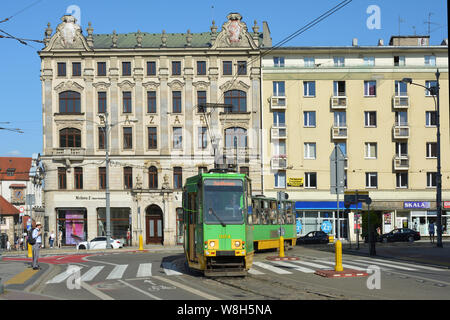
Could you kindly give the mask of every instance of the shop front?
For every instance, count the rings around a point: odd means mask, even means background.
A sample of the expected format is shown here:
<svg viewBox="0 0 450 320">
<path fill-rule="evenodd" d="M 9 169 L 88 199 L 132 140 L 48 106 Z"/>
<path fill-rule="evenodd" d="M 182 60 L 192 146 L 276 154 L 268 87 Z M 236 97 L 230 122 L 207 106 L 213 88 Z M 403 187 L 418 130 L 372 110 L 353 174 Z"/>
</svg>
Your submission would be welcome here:
<svg viewBox="0 0 450 320">
<path fill-rule="evenodd" d="M 127 240 L 131 243 L 132 239 L 128 239 L 128 236 L 133 234 L 131 228 L 132 228 L 131 223 L 131 208 L 110 207 L 110 223 L 111 237 L 117 240 L 121 240 L 125 244 L 127 244 Z M 97 208 L 97 236 L 106 236 L 106 211 L 105 207 Z"/>
<path fill-rule="evenodd" d="M 87 212 L 86 208 L 57 208 L 57 224 L 58 236 L 61 242 L 61 245 L 68 246 L 74 246 L 78 243 L 87 240 Z"/>
</svg>

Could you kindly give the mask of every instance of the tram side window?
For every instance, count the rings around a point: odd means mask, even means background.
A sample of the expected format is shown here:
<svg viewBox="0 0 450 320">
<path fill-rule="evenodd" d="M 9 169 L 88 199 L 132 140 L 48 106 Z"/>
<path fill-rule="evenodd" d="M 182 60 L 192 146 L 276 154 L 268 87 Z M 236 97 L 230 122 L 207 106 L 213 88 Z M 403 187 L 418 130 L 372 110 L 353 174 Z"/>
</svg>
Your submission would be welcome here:
<svg viewBox="0 0 450 320">
<path fill-rule="evenodd" d="M 188 193 L 188 204 L 189 220 L 189 224 L 194 224 L 196 223 L 195 219 L 197 214 L 197 200 L 196 202 L 197 194 L 195 193 Z"/>
<path fill-rule="evenodd" d="M 269 224 L 273 224 L 271 225 L 277 224 L 277 202 L 275 201 L 271 201 L 270 206 L 270 220 Z"/>
<path fill-rule="evenodd" d="M 253 208 L 253 224 L 260 224 L 260 219 L 261 211 L 260 202 L 261 201 L 253 199 L 255 200 L 252 200 Z"/>
<path fill-rule="evenodd" d="M 270 213 L 269 202 L 265 201 L 263 201 L 262 219 L 262 224 L 265 225 L 269 224 L 269 219 Z"/>
</svg>

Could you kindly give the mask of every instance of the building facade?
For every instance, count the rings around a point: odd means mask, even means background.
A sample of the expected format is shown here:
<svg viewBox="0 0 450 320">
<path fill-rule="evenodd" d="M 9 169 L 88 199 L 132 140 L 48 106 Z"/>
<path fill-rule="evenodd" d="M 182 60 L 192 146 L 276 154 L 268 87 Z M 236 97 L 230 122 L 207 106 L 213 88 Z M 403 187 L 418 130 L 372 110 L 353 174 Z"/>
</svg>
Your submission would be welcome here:
<svg viewBox="0 0 450 320">
<path fill-rule="evenodd" d="M 106 229 L 105 202 L 106 176 L 105 157 L 107 148 L 109 152 L 109 185 L 111 197 L 111 231 L 114 238 L 125 239 L 130 234 L 132 244 L 137 244 L 138 236 L 142 234 L 145 243 L 181 244 L 183 232 L 180 227 L 182 187 L 186 178 L 214 167 L 214 162 L 237 165 L 238 170 L 249 174 L 256 192 L 262 192 L 261 172 L 260 117 L 260 49 L 272 45 L 266 22 L 261 33 L 256 21 L 250 32 L 238 13 L 230 13 L 220 31 L 213 21 L 210 32 L 196 33 L 147 33 L 139 31 L 126 34 L 95 34 L 90 23 L 84 35 L 74 17 L 65 15 L 54 33 L 49 24 L 45 32 L 45 48 L 40 51 L 43 113 L 43 151 L 42 158 L 45 168 L 45 202 L 51 230 L 58 229 L 63 245 L 73 245 L 80 241 L 103 235 Z"/>
<path fill-rule="evenodd" d="M 266 195 L 273 196 L 280 190 L 288 192 L 290 199 L 296 200 L 297 218 L 302 224 L 301 235 L 320 229 L 322 222 L 327 220 L 333 223 L 332 234 L 336 235 L 338 198 L 330 189 L 331 177 L 330 157 L 336 145 L 345 156 L 344 173 L 345 190 L 356 190 L 367 191 L 372 199 L 370 210 L 376 214 L 372 223 L 380 227 L 381 232 L 388 232 L 396 227 L 407 227 L 416 229 L 423 235 L 428 235 L 428 223 L 436 220 L 436 125 L 435 98 L 423 88 L 401 82 L 404 77 L 412 78 L 413 82 L 430 88 L 435 85 L 437 68 L 440 73 L 440 108 L 443 220 L 444 235 L 450 235 L 450 164 L 447 160 L 450 156 L 450 148 L 448 82 L 448 44 L 446 39 L 441 45 L 429 46 L 429 37 L 412 36 L 408 37 L 392 37 L 388 46 L 381 41 L 375 46 L 358 46 L 355 38 L 352 46 L 334 47 L 283 47 L 272 50 L 262 58 L 262 87 L 263 161 L 264 171 L 263 184 Z M 361 209 L 344 213 L 343 194 L 339 198 L 341 237 L 356 240 L 354 227 L 359 224 L 368 207 L 364 203 Z"/>
</svg>

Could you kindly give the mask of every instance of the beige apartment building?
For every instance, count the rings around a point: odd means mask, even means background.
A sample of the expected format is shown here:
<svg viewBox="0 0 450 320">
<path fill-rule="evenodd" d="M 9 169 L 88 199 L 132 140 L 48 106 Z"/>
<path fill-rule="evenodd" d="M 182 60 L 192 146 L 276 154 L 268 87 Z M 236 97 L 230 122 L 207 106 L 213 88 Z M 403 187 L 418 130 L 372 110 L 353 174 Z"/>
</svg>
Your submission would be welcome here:
<svg viewBox="0 0 450 320">
<path fill-rule="evenodd" d="M 345 180 L 346 190 L 368 191 L 373 201 L 369 209 L 376 213 L 377 219 L 374 223 L 379 226 L 381 232 L 387 232 L 397 227 L 408 227 L 418 230 L 423 235 L 428 235 L 428 222 L 436 220 L 436 136 L 435 99 L 424 88 L 400 82 L 405 77 L 412 78 L 413 83 L 428 87 L 435 85 L 437 68 L 440 73 L 440 108 L 443 220 L 444 235 L 450 235 L 450 162 L 449 100 L 448 75 L 448 43 L 446 38 L 441 45 L 429 45 L 429 36 L 391 37 L 389 45 L 384 45 L 382 39 L 376 46 L 358 46 L 356 38 L 351 46 L 333 47 L 283 47 L 263 52 L 262 61 L 263 173 L 263 187 L 266 195 L 275 197 L 278 190 L 286 191 L 291 199 L 296 201 L 297 218 L 302 224 L 301 235 L 320 229 L 322 222 L 328 220 L 333 224 L 332 234 L 336 234 L 337 196 L 330 192 L 330 157 L 336 143 L 345 156 Z M 367 213 L 367 205 L 344 214 L 343 195 L 339 195 L 341 236 L 345 238 L 356 239 L 354 227 L 361 222 L 361 215 Z"/>
<path fill-rule="evenodd" d="M 180 227 L 182 187 L 186 178 L 214 167 L 213 142 L 217 147 L 215 155 L 225 165 L 237 165 L 237 170 L 250 174 L 255 192 L 262 192 L 261 173 L 260 118 L 260 48 L 272 46 L 269 31 L 265 21 L 261 32 L 255 21 L 251 32 L 239 13 L 230 13 L 220 29 L 214 22 L 207 32 L 191 33 L 189 29 L 184 33 L 150 33 L 138 31 L 133 33 L 94 34 L 91 23 L 84 34 L 73 16 L 65 15 L 53 34 L 50 23 L 45 31 L 45 47 L 40 51 L 43 113 L 43 147 L 42 160 L 45 166 L 45 203 L 51 229 L 59 229 L 63 245 L 74 245 L 80 241 L 105 235 L 106 224 L 105 203 L 106 156 L 105 134 L 108 138 L 108 147 L 111 163 L 109 174 L 111 197 L 111 229 L 113 238 L 126 239 L 129 233 L 132 244 L 137 244 L 138 236 L 142 234 L 145 243 L 181 244 L 183 232 Z M 231 109 L 210 108 L 211 104 L 233 105 Z M 105 131 L 105 117 L 109 118 Z"/>
</svg>

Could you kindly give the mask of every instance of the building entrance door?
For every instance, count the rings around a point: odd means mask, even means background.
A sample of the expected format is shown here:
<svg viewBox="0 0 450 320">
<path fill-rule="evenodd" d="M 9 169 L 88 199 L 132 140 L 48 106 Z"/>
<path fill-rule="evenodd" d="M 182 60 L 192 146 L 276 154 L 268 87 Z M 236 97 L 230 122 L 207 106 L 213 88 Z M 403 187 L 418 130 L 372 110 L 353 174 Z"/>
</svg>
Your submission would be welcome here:
<svg viewBox="0 0 450 320">
<path fill-rule="evenodd" d="M 146 244 L 163 244 L 164 239 L 163 234 L 163 213 L 161 209 L 158 205 L 153 204 L 146 208 Z"/>
</svg>

